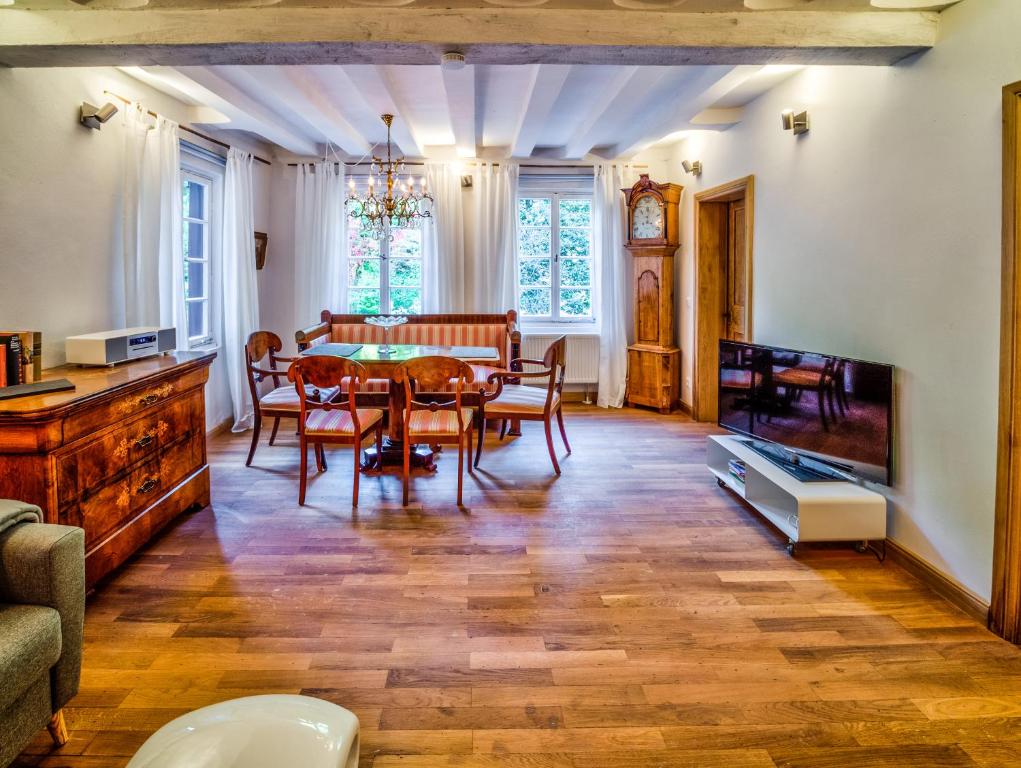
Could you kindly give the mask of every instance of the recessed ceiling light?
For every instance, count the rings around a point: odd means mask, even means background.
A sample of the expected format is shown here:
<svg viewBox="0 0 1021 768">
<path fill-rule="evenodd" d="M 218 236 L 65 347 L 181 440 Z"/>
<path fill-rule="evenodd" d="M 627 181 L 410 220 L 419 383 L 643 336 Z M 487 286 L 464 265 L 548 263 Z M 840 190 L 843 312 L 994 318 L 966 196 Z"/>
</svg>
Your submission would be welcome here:
<svg viewBox="0 0 1021 768">
<path fill-rule="evenodd" d="M 871 5 L 878 8 L 889 9 L 916 10 L 939 8 L 953 4 L 956 0 L 871 0 Z"/>
<path fill-rule="evenodd" d="M 806 5 L 812 2 L 812 0 L 744 0 L 745 7 L 752 10 L 776 10 L 794 8 Z"/>
<path fill-rule="evenodd" d="M 655 10 L 672 8 L 683 4 L 687 0 L 613 0 L 614 4 L 622 8 L 638 10 Z"/>
</svg>

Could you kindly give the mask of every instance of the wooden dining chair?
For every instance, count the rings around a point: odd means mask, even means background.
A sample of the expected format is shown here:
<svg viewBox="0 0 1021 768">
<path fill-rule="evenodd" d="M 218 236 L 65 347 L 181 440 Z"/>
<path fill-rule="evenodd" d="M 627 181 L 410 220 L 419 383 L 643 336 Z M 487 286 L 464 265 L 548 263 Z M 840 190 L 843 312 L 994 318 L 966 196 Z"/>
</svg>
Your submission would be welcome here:
<svg viewBox="0 0 1021 768">
<path fill-rule="evenodd" d="M 404 388 L 403 461 L 403 505 L 408 505 L 410 473 L 410 451 L 412 443 L 419 441 L 433 445 L 458 444 L 458 470 L 457 505 L 462 506 L 463 491 L 464 457 L 467 452 L 468 472 L 472 471 L 471 464 L 473 417 L 473 410 L 462 406 L 462 397 L 466 386 L 474 383 L 474 373 L 470 365 L 456 358 L 441 356 L 425 356 L 406 361 L 395 369 L 392 379 Z M 442 402 L 417 400 L 418 392 L 441 393 L 449 382 L 454 382 L 453 398 Z M 432 397 L 447 397 L 449 393 L 428 395 Z"/>
<path fill-rule="evenodd" d="M 552 420 L 555 414 L 563 442 L 569 455 L 571 450 L 566 433 L 562 413 L 562 395 L 566 366 L 566 336 L 562 336 L 550 344 L 541 360 L 521 359 L 511 361 L 511 368 L 517 364 L 542 366 L 543 370 L 531 372 L 507 371 L 493 373 L 488 378 L 488 382 L 495 382 L 499 385 L 492 394 L 482 396 L 479 412 L 479 434 L 474 465 L 478 466 L 482 451 L 487 419 L 501 420 L 500 440 L 505 435 L 508 421 L 542 421 L 544 425 L 548 450 L 556 475 L 561 473 L 554 447 L 552 433 Z M 545 388 L 505 382 L 522 378 L 547 379 L 548 383 Z"/>
<path fill-rule="evenodd" d="M 298 419 L 300 408 L 299 399 L 294 387 L 283 381 L 287 376 L 287 369 L 278 369 L 278 363 L 291 363 L 296 358 L 281 356 L 282 342 L 276 334 L 268 331 L 256 331 L 249 336 L 245 346 L 246 372 L 254 410 L 254 425 L 251 445 L 245 465 L 250 466 L 253 460 L 260 436 L 263 418 L 273 418 L 273 424 L 269 444 L 274 445 L 281 419 Z M 310 398 L 328 400 L 337 394 L 331 389 L 323 391 L 309 391 Z M 259 385 L 268 378 L 272 378 L 274 389 L 260 396 Z"/>
<path fill-rule="evenodd" d="M 307 449 L 309 444 L 313 445 L 318 471 L 323 472 L 328 469 L 324 445 L 350 445 L 354 446 L 353 506 L 358 506 L 361 447 L 365 437 L 374 431 L 378 457 L 382 455 L 383 411 L 379 409 L 360 409 L 355 406 L 360 381 L 364 380 L 365 370 L 361 364 L 346 358 L 322 355 L 318 356 L 300 357 L 293 362 L 288 372 L 299 400 L 300 483 L 299 488 L 299 505 L 304 505 L 307 481 Z M 311 399 L 308 394 L 308 387 L 321 389 L 330 388 L 344 389 L 345 399 L 341 396 L 322 402 Z"/>
</svg>

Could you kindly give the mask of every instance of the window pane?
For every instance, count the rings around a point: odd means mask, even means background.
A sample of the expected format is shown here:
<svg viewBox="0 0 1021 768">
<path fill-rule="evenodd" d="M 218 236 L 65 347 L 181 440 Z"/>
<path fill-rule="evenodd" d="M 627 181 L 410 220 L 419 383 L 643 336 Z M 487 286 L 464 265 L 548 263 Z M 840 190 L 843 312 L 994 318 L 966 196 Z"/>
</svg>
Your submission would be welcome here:
<svg viewBox="0 0 1021 768">
<path fill-rule="evenodd" d="M 560 292 L 560 312 L 562 316 L 579 317 L 587 316 L 591 315 L 591 295 L 589 289 L 562 289 Z"/>
<path fill-rule="evenodd" d="M 362 228 L 361 223 L 358 218 L 350 218 L 348 230 L 349 257 L 353 259 L 364 258 L 380 258 L 380 245 L 374 234 L 367 230 Z"/>
<path fill-rule="evenodd" d="M 526 259 L 521 261 L 519 267 L 519 285 L 524 286 L 551 286 L 551 259 L 546 259 Z"/>
<path fill-rule="evenodd" d="M 551 313 L 551 293 L 549 288 L 528 288 L 521 291 L 521 309 L 523 315 L 538 316 L 549 316 Z"/>
<path fill-rule="evenodd" d="M 185 262 L 185 269 L 184 277 L 185 285 L 185 298 L 194 298 L 205 297 L 205 272 L 207 264 L 203 262 Z"/>
<path fill-rule="evenodd" d="M 523 226 L 530 226 L 547 227 L 551 226 L 552 221 L 551 216 L 551 200 L 547 198 L 521 198 L 518 203 L 519 217 L 519 223 Z"/>
<path fill-rule="evenodd" d="M 561 263 L 560 281 L 563 286 L 576 286 L 589 287 L 591 279 L 591 261 L 588 259 L 563 259 Z"/>
<path fill-rule="evenodd" d="M 549 229 L 529 228 L 521 228 L 518 235 L 519 247 L 518 246 L 519 254 L 524 257 L 535 256 L 545 256 L 551 254 L 551 232 Z"/>
<path fill-rule="evenodd" d="M 204 212 L 205 208 L 204 203 L 206 190 L 205 185 L 190 180 L 186 180 L 183 186 L 183 216 L 193 218 L 204 218 Z"/>
<path fill-rule="evenodd" d="M 369 287 L 378 288 L 380 284 L 380 271 L 381 263 L 379 259 L 351 259 L 349 262 L 348 280 L 351 287 Z"/>
<path fill-rule="evenodd" d="M 589 228 L 591 224 L 592 201 L 588 200 L 562 199 L 559 205 L 559 221 L 560 227 L 580 227 Z"/>
<path fill-rule="evenodd" d="M 419 314 L 421 311 L 421 288 L 395 288 L 390 291 L 391 305 L 391 312 L 394 314 Z"/>
<path fill-rule="evenodd" d="M 392 258 L 389 263 L 390 271 L 389 273 L 391 286 L 421 286 L 422 280 L 421 265 L 422 263 L 420 259 L 400 259 Z"/>
<path fill-rule="evenodd" d="M 379 290 L 364 289 L 349 289 L 348 295 L 349 299 L 349 312 L 357 314 L 379 314 L 381 310 L 380 307 L 380 294 Z"/>
<path fill-rule="evenodd" d="M 205 338 L 208 334 L 206 329 L 205 314 L 206 302 L 201 301 L 187 303 L 187 312 L 188 332 L 189 338 Z"/>
<path fill-rule="evenodd" d="M 421 230 L 404 228 L 391 230 L 390 255 L 391 258 L 398 258 L 417 257 L 421 256 Z"/>
<path fill-rule="evenodd" d="M 582 256 L 588 256 L 590 252 L 590 241 L 588 229 L 577 229 L 570 228 L 566 229 L 561 229 L 559 235 L 559 253 L 562 258 L 566 258 Z"/>
<path fill-rule="evenodd" d="M 183 226 L 182 247 L 183 254 L 185 258 L 206 258 L 204 251 L 204 227 L 207 225 L 196 222 L 184 222 Z"/>
</svg>

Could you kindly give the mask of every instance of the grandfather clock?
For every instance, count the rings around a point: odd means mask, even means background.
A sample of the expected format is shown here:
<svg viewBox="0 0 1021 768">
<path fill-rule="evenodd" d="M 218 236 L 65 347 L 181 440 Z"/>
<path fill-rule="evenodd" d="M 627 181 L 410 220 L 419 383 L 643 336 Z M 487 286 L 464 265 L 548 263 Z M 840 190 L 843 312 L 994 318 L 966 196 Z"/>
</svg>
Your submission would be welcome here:
<svg viewBox="0 0 1021 768">
<path fill-rule="evenodd" d="M 627 240 L 624 245 L 633 258 L 635 343 L 628 347 L 628 381 L 626 399 L 627 405 L 642 405 L 658 408 L 661 413 L 668 413 L 679 405 L 680 351 L 674 340 L 674 255 L 679 245 L 679 203 L 683 187 L 675 184 L 658 184 L 650 180 L 647 174 L 642 174 L 639 181 L 630 189 L 624 189 L 627 207 Z"/>
</svg>

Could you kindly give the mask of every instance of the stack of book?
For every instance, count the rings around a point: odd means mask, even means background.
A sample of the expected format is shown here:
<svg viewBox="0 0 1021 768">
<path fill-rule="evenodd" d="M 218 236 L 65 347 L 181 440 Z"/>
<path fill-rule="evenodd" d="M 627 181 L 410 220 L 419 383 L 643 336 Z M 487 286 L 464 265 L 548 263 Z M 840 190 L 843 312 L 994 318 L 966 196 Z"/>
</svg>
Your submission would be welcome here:
<svg viewBox="0 0 1021 768">
<path fill-rule="evenodd" d="M 744 484 L 746 473 L 746 466 L 744 462 L 736 459 L 732 459 L 728 461 L 728 467 L 730 475 L 740 483 Z"/>
<path fill-rule="evenodd" d="M 0 331 L 0 387 L 12 386 L 39 381 L 41 377 L 41 333 L 34 331 Z"/>
<path fill-rule="evenodd" d="M 0 387 L 11 386 L 24 383 L 22 340 L 19 334 L 0 334 Z"/>
</svg>

